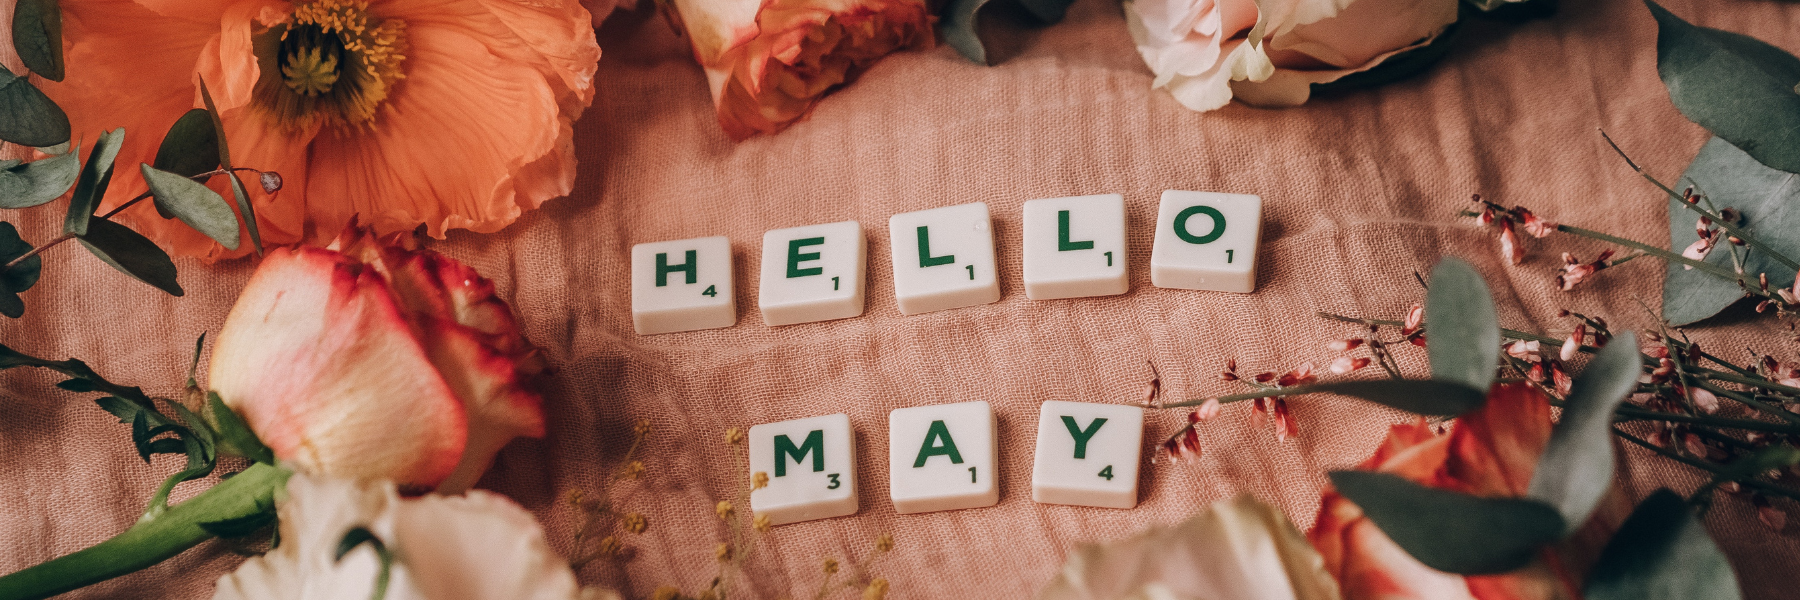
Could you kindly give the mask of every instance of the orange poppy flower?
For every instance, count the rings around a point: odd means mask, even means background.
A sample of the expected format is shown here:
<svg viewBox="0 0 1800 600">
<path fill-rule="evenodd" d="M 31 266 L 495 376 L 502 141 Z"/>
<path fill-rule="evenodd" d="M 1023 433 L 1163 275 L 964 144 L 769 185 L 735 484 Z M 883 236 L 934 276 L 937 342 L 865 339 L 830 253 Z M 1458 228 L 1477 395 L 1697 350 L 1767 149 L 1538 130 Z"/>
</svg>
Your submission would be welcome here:
<svg viewBox="0 0 1800 600">
<path fill-rule="evenodd" d="M 528 210 L 570 191 L 574 174 L 572 123 L 591 102 L 599 53 L 588 13 L 577 0 L 523 3 L 500 0 L 454 0 L 430 3 L 404 0 L 64 0 L 67 80 L 43 87 L 68 113 L 77 137 L 123 125 L 129 133 L 117 160 L 125 174 L 153 158 L 164 132 L 187 110 L 200 106 L 199 82 L 204 79 L 220 111 L 234 166 L 278 172 L 285 185 L 276 195 L 265 194 L 248 178 L 259 227 L 266 244 L 327 243 L 355 217 L 381 234 L 425 227 L 436 238 L 449 229 L 495 232 Z M 146 202 L 121 213 L 120 218 L 177 254 L 218 258 L 248 252 L 248 243 L 233 253 L 177 222 L 163 220 Z M 101 210 L 115 207 L 146 190 L 140 178 L 122 175 L 109 189 Z M 221 177 L 210 183 L 230 198 Z"/>
</svg>

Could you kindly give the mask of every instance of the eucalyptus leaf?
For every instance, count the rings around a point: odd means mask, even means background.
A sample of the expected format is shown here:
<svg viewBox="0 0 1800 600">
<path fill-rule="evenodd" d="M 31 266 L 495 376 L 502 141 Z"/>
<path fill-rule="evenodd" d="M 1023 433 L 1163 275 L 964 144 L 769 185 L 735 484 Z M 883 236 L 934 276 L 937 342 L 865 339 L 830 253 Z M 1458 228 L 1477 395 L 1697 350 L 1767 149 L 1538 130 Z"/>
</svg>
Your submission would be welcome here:
<svg viewBox="0 0 1800 600">
<path fill-rule="evenodd" d="M 1424 306 L 1424 324 L 1427 329 L 1427 350 L 1433 379 L 1461 383 L 1484 392 L 1491 386 L 1500 354 L 1500 335 L 1496 313 L 1489 289 L 1479 274 L 1467 263 L 1455 258 L 1445 258 L 1433 269 Z"/>
<path fill-rule="evenodd" d="M 1729 563 L 1681 497 L 1665 488 L 1652 494 L 1638 505 L 1606 545 L 1590 573 L 1581 595 L 1588 600 L 1736 600 L 1742 598 L 1738 583 Z"/>
<path fill-rule="evenodd" d="M 1543 501 L 1558 508 L 1568 529 L 1563 533 L 1571 534 L 1585 523 L 1599 501 L 1613 485 L 1615 465 L 1612 428 L 1614 411 L 1636 387 L 1642 364 L 1634 332 L 1625 331 L 1604 346 L 1572 385 L 1561 415 L 1561 420 L 1555 427 L 1543 454 L 1538 459 L 1526 496 Z"/>
<path fill-rule="evenodd" d="M 1787 172 L 1800 172 L 1800 96 L 1794 89 L 1800 82 L 1800 59 L 1770 44 L 1740 34 L 1692 25 L 1651 0 L 1645 2 L 1658 24 L 1658 73 L 1668 89 L 1671 100 L 1684 116 L 1748 153 L 1764 164 Z"/>
<path fill-rule="evenodd" d="M 1706 143 L 1684 173 L 1678 188 L 1692 185 L 1718 208 L 1733 207 L 1746 219 L 1741 228 L 1788 257 L 1800 257 L 1800 175 L 1770 168 L 1721 138 L 1715 137 Z M 1668 267 L 1663 292 L 1663 317 L 1675 326 L 1685 326 L 1713 316 L 1746 296 L 1737 283 L 1705 272 L 1671 263 Z M 1758 273 L 1767 274 L 1772 288 L 1790 287 L 1796 275 L 1769 254 L 1747 247 L 1734 247 L 1745 254 L 1744 269 L 1752 282 Z M 1667 198 L 1671 246 L 1677 253 L 1698 240 L 1695 214 L 1676 199 Z M 1705 260 L 1733 270 L 1732 246 L 1722 238 Z"/>
<path fill-rule="evenodd" d="M 204 79 L 199 82 L 203 103 L 213 123 L 220 168 L 226 171 L 236 204 L 252 243 L 252 247 L 259 256 L 264 253 L 254 208 L 240 179 L 233 169 L 228 142 L 225 135 L 221 117 Z"/>
<path fill-rule="evenodd" d="M 208 408 L 220 437 L 221 447 L 231 453 L 247 458 L 256 462 L 274 465 L 275 459 L 272 450 L 260 441 L 257 435 L 239 415 L 224 403 L 216 392 L 207 392 Z"/>
<path fill-rule="evenodd" d="M 0 222 L 0 290 L 16 294 L 31 289 L 38 280 L 41 272 L 41 257 L 31 256 L 8 268 L 3 266 L 33 251 L 33 246 L 22 239 L 13 224 L 6 222 Z M 16 318 L 18 315 L 7 315 Z"/>
<path fill-rule="evenodd" d="M 81 170 L 81 164 L 77 152 L 71 152 L 27 163 L 11 165 L 0 171 L 0 209 L 16 209 L 32 207 L 47 203 L 63 195 L 76 181 Z"/>
<path fill-rule="evenodd" d="M 78 238 L 91 252 L 112 267 L 174 296 L 183 296 L 184 292 L 176 279 L 176 269 L 169 256 L 152 241 L 126 227 L 105 219 L 95 218 L 88 225 L 88 233 Z"/>
<path fill-rule="evenodd" d="M 106 192 L 112 175 L 114 163 L 123 141 L 125 129 L 119 128 L 102 134 L 97 140 L 77 180 L 64 227 L 65 233 L 79 237 L 87 233 L 89 222 Z"/>
<path fill-rule="evenodd" d="M 219 137 L 210 114 L 206 109 L 195 108 L 186 112 L 176 121 L 160 144 L 152 166 L 158 169 L 186 177 L 191 177 L 217 169 L 220 165 Z"/>
<path fill-rule="evenodd" d="M 61 13 L 57 0 L 17 0 L 13 14 L 12 32 L 14 48 L 25 66 L 44 78 L 61 82 L 64 78 L 64 64 Z"/>
<path fill-rule="evenodd" d="M 989 0 L 952 0 L 942 9 L 940 29 L 946 42 L 966 58 L 980 64 L 989 64 L 985 45 L 978 35 L 976 21 L 978 13 L 989 4 Z M 1073 0 L 1010 0 L 1043 25 L 1054 24 L 1062 20 Z"/>
<path fill-rule="evenodd" d="M 68 117 L 60 107 L 29 82 L 28 78 L 14 75 L 11 71 L 0 66 L 0 140 L 31 147 L 55 146 L 70 140 L 71 129 Z"/>
<path fill-rule="evenodd" d="M 1421 563 L 1441 571 L 1466 575 L 1493 574 L 1515 570 L 1528 564 L 1540 549 L 1561 539 L 1565 526 L 1555 507 L 1533 500 L 1509 498 L 1486 498 L 1426 487 L 1392 474 L 1366 471 L 1334 471 L 1328 475 L 1339 493 L 1359 506 L 1367 517 L 1391 539 Z"/>
<path fill-rule="evenodd" d="M 1397 380 L 1386 379 L 1333 382 L 1304 387 L 1307 392 L 1327 392 L 1351 396 L 1417 414 L 1432 416 L 1457 416 L 1481 407 L 1485 402 L 1485 392 L 1457 382 L 1436 380 Z"/>
<path fill-rule="evenodd" d="M 157 169 L 147 164 L 140 164 L 140 169 L 158 208 L 172 215 L 196 230 L 231 250 L 236 250 L 239 244 L 239 232 L 237 216 L 221 196 L 206 186 L 185 176 Z"/>
<path fill-rule="evenodd" d="M 75 378 L 62 381 L 56 384 L 57 387 L 68 391 L 81 393 L 92 392 L 97 389 L 94 383 L 85 379 Z"/>
<path fill-rule="evenodd" d="M 19 318 L 23 316 L 24 310 L 24 306 L 22 298 L 16 293 L 8 290 L 0 289 L 0 316 L 5 316 L 11 318 Z"/>
</svg>

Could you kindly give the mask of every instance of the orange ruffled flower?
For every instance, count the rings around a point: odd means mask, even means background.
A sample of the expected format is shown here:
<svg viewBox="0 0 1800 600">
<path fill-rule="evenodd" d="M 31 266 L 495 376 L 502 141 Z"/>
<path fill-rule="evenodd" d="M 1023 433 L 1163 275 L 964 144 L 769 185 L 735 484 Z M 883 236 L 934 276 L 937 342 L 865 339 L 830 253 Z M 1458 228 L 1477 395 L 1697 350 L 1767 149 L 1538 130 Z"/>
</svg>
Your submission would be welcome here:
<svg viewBox="0 0 1800 600">
<path fill-rule="evenodd" d="M 227 405 L 238 412 L 283 462 L 311 473 L 359 479 L 391 479 L 405 486 L 457 493 L 474 485 L 501 447 L 516 436 L 543 437 L 545 430 L 540 398 L 526 382 L 544 369 L 537 349 L 522 338 L 508 306 L 494 295 L 493 285 L 468 266 L 429 250 L 411 251 L 378 243 L 372 236 L 352 230 L 336 249 L 276 248 L 261 264 L 230 313 L 214 347 L 208 383 Z"/>
<path fill-rule="evenodd" d="M 139 162 L 151 162 L 164 134 L 185 111 L 201 106 L 198 83 L 204 79 L 221 113 L 234 166 L 278 172 L 286 185 L 274 196 L 262 193 L 254 176 L 246 178 L 265 244 L 325 243 L 356 217 L 379 233 L 409 231 L 421 224 L 436 238 L 453 228 L 495 232 L 531 208 L 571 190 L 575 167 L 571 124 L 591 101 L 599 51 L 587 12 L 577 0 L 523 3 L 506 0 L 453 0 L 425 3 L 396 0 L 64 0 L 67 81 L 44 84 L 44 90 L 67 111 L 78 138 L 123 125 L 129 132 L 118 158 L 121 173 L 134 173 Z M 232 253 L 178 222 L 164 220 L 145 202 L 119 217 L 177 254 L 218 258 L 249 252 L 249 243 Z M 145 191 L 141 177 L 117 176 L 101 204 L 106 211 Z M 214 177 L 211 186 L 231 198 L 223 177 Z"/>
<path fill-rule="evenodd" d="M 678 18 L 690 39 L 696 58 L 706 71 L 721 127 L 735 140 L 778 131 L 806 115 L 825 94 L 846 83 L 881 58 L 897 50 L 932 46 L 931 18 L 922 0 L 674 0 Z"/>
<path fill-rule="evenodd" d="M 1449 435 L 1436 435 L 1425 421 L 1393 426 L 1385 441 L 1361 468 L 1394 474 L 1424 485 L 1481 496 L 1518 497 L 1526 494 L 1537 460 L 1546 447 L 1553 427 L 1548 399 L 1537 389 L 1523 383 L 1495 386 L 1484 408 L 1461 417 Z M 1579 597 L 1558 559 L 1552 555 L 1516 573 L 1466 577 L 1434 570 L 1422 564 L 1388 538 L 1356 505 L 1328 488 L 1324 495 L 1317 521 L 1308 538 L 1324 558 L 1326 567 L 1340 584 L 1345 600 L 1547 600 Z"/>
</svg>

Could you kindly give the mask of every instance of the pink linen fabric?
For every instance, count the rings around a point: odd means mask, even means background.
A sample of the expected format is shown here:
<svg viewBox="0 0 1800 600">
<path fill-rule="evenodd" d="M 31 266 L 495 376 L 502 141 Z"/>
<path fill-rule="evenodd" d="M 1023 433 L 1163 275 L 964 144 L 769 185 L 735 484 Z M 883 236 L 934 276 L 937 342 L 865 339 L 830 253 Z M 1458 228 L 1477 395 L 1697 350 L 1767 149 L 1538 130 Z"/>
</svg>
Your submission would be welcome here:
<svg viewBox="0 0 1800 600">
<path fill-rule="evenodd" d="M 576 514 L 559 500 L 569 488 L 597 490 L 625 452 L 636 419 L 652 421 L 643 482 L 612 486 L 614 500 L 649 517 L 649 531 L 623 537 L 632 560 L 588 565 L 579 577 L 641 598 L 662 583 L 698 590 L 716 573 L 712 546 L 728 534 L 713 514 L 714 501 L 739 495 L 743 449 L 722 444 L 724 429 L 844 411 L 855 426 L 862 505 L 857 516 L 781 526 L 762 539 L 734 598 L 809 597 L 819 584 L 821 559 L 861 560 L 881 533 L 894 533 L 896 549 L 873 565 L 899 598 L 1028 598 L 1051 577 L 1074 542 L 1122 538 L 1150 524 L 1169 524 L 1212 502 L 1248 491 L 1310 527 L 1326 470 L 1360 463 L 1403 414 L 1344 398 L 1305 398 L 1292 402 L 1300 436 L 1283 443 L 1249 425 L 1248 405 L 1230 405 L 1200 432 L 1206 455 L 1195 465 L 1145 467 L 1139 508 L 1118 510 L 1033 504 L 1028 490 L 1038 404 L 1047 400 L 1124 403 L 1139 400 L 1153 361 L 1175 399 L 1241 391 L 1215 376 L 1229 358 L 1251 373 L 1331 359 L 1324 343 L 1358 332 L 1315 311 L 1394 317 L 1423 294 L 1411 276 L 1447 254 L 1473 261 L 1496 292 L 1503 326 L 1563 334 L 1562 307 L 1638 328 L 1652 324 L 1637 299 L 1656 305 L 1663 276 L 1655 260 L 1631 262 L 1568 294 L 1552 284 L 1561 250 L 1591 258 L 1601 246 L 1565 237 L 1529 241 L 1525 264 L 1505 267 L 1493 236 L 1454 216 L 1474 191 L 1552 219 L 1653 242 L 1667 241 L 1662 199 L 1609 151 L 1594 129 L 1602 126 L 1656 175 L 1673 180 L 1707 137 L 1672 108 L 1655 73 L 1653 20 L 1636 0 L 1567 1 L 1557 17 L 1515 26 L 1476 21 L 1444 62 L 1417 79 L 1274 111 L 1232 105 L 1208 114 L 1189 112 L 1151 84 L 1114 1 L 1081 0 L 1063 25 L 1006 39 L 1015 54 L 995 68 L 973 65 L 946 47 L 887 58 L 786 132 L 732 144 L 718 128 L 702 71 L 650 9 L 615 14 L 604 26 L 596 105 L 576 127 L 580 172 L 574 191 L 495 235 L 459 233 L 430 244 L 490 276 L 557 371 L 545 384 L 549 437 L 507 447 L 482 483 L 538 513 L 555 548 L 568 552 Z M 157 481 L 178 468 L 170 456 L 145 466 L 130 448 L 126 427 L 40 370 L 0 373 L 0 573 L 90 546 L 130 526 Z M 27 318 L 0 322 L 0 342 L 40 356 L 84 358 L 105 375 L 168 396 L 180 389 L 195 335 L 219 329 L 252 264 L 179 262 L 186 297 L 174 299 L 112 271 L 72 244 L 47 252 L 42 284 L 26 294 Z M 992 508 L 898 516 L 887 501 L 886 414 L 897 407 L 986 399 L 998 413 L 1002 501 Z M 885 221 L 892 213 L 984 200 L 993 211 L 1003 298 L 995 304 L 909 317 L 895 310 Z M 1122 192 L 1128 202 L 1132 291 L 1120 297 L 1038 302 L 1023 297 L 1020 205 L 1031 198 Z M 1147 273 L 1156 200 L 1164 188 L 1253 193 L 1265 200 L 1259 288 L 1249 295 L 1157 289 Z M 773 328 L 755 312 L 760 238 L 765 229 L 857 219 L 869 235 L 868 310 L 861 318 Z M 740 322 L 733 328 L 645 337 L 631 330 L 628 249 L 636 242 L 725 235 L 733 242 Z M 1790 597 L 1800 558 L 1795 531 L 1769 532 L 1745 501 L 1726 500 L 1706 517 L 1754 598 Z M 228 543 L 212 542 L 157 567 L 70 595 L 79 598 L 202 598 L 240 559 Z M 1800 51 L 1800 7 L 1768 0 L 1670 1 L 1678 15 Z M 1740 359 L 1748 347 L 1792 355 L 1793 343 L 1768 321 L 1739 319 L 1692 334 L 1713 352 Z M 1697 472 L 1626 449 L 1625 488 L 1640 497 L 1662 484 L 1690 491 L 1704 480 Z M 63 203 L 6 215 L 34 242 L 55 235 Z M 1174 410 L 1148 416 L 1145 451 L 1185 420 Z M 1402 355 L 1409 373 L 1424 373 L 1423 351 Z M 206 484 L 188 484 L 175 493 L 184 499 Z"/>
</svg>

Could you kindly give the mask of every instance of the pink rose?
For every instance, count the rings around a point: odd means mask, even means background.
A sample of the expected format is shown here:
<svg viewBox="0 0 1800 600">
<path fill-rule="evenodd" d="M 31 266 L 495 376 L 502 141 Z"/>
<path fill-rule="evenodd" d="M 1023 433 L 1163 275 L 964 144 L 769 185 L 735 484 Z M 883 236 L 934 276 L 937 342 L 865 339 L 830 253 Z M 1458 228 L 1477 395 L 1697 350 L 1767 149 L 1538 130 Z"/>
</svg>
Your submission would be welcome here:
<svg viewBox="0 0 1800 600">
<path fill-rule="evenodd" d="M 1312 84 L 1332 82 L 1350 74 L 1371 69 L 1392 56 L 1430 43 L 1457 19 L 1458 0 L 1262 0 L 1132 0 L 1125 3 L 1128 26 L 1145 61 L 1156 76 L 1152 87 L 1167 88 L 1182 105 L 1201 112 L 1221 107 L 1234 97 L 1256 105 L 1287 106 L 1302 104 L 1309 98 Z"/>
<path fill-rule="evenodd" d="M 226 405 L 238 411 L 284 464 L 306 472 L 359 479 L 391 479 L 406 487 L 453 493 L 471 488 L 503 445 L 516 436 L 540 437 L 545 433 L 540 397 L 524 383 L 543 368 L 537 350 L 521 337 L 507 304 L 495 297 L 492 284 L 467 266 L 430 250 L 413 251 L 379 243 L 366 234 L 351 230 L 330 249 L 288 248 L 273 250 L 257 270 L 233 308 L 214 346 L 209 383 Z"/>
</svg>

